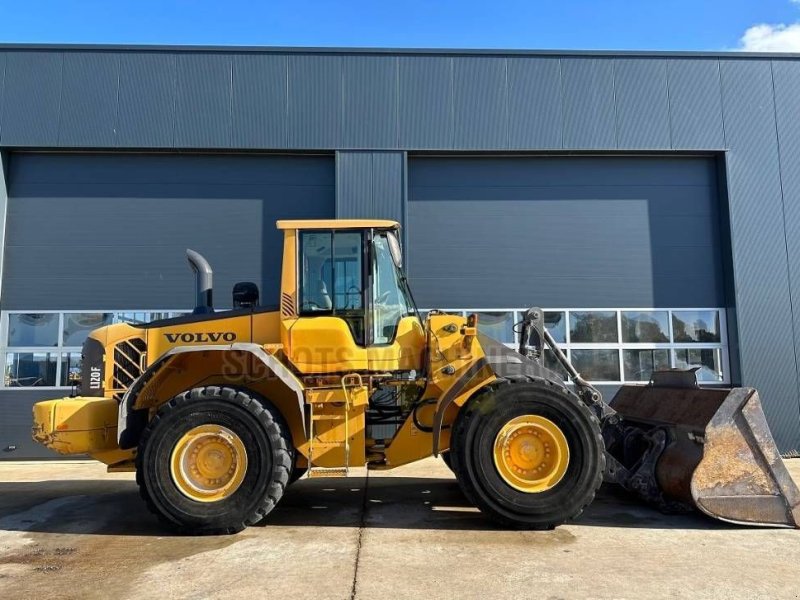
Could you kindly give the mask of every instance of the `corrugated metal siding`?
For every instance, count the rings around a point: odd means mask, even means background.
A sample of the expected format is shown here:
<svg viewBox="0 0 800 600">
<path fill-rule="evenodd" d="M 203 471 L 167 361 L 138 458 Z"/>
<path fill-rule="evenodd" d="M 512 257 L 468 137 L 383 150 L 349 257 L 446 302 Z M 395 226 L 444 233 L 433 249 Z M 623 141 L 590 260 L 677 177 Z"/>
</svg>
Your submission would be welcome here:
<svg viewBox="0 0 800 600">
<path fill-rule="evenodd" d="M 263 304 L 275 304 L 278 297 L 282 237 L 274 226 L 278 218 L 331 218 L 334 214 L 334 166 L 332 157 L 294 156 L 256 156 L 81 154 L 13 154 L 10 161 L 8 219 L 3 300 L 5 310 L 68 309 L 158 309 L 191 307 L 193 303 L 192 276 L 185 259 L 185 248 L 192 248 L 204 254 L 215 269 L 216 305 L 229 307 L 231 286 L 238 280 L 253 280 L 261 287 Z"/>
<path fill-rule="evenodd" d="M 714 160 L 694 158 L 607 158 L 591 157 L 547 158 L 414 158 L 410 160 L 408 220 L 409 272 L 419 304 L 432 307 L 512 307 L 534 305 L 557 307 L 671 307 L 724 306 L 724 296 L 719 239 L 719 217 Z"/>
<path fill-rule="evenodd" d="M 63 57 L 62 53 L 36 52 L 13 52 L 7 54 L 4 98 L 2 118 L 2 136 L 0 140 L 4 146 L 58 146 Z"/>
<path fill-rule="evenodd" d="M 0 460 L 15 460 L 41 458 L 57 458 L 59 455 L 43 447 L 31 439 L 32 410 L 33 404 L 39 401 L 53 398 L 55 393 L 51 390 L 46 391 L 32 389 L 28 390 L 16 389 L 0 391 L 0 406 L 2 406 L 2 418 L 0 418 Z"/>
<path fill-rule="evenodd" d="M 669 105 L 667 85 L 666 61 L 659 59 L 624 59 L 615 61 L 616 115 L 619 147 L 631 149 L 669 149 L 671 145 L 670 138 Z"/>
<path fill-rule="evenodd" d="M 87 54 L 66 54 L 64 58 L 59 135 L 59 145 L 77 147 L 112 147 L 116 145 L 116 135 L 120 57 L 116 54 L 85 53 Z"/>
<path fill-rule="evenodd" d="M 337 148 L 341 141 L 342 105 L 342 58 L 338 56 L 300 56 L 289 56 L 288 120 L 290 148 Z"/>
<path fill-rule="evenodd" d="M 797 438 L 800 424 L 797 407 L 798 385 L 794 342 L 791 329 L 792 314 L 787 273 L 787 262 L 775 113 L 772 91 L 772 76 L 769 62 L 722 61 L 720 65 L 727 141 L 730 151 L 727 156 L 729 177 L 728 186 L 731 227 L 731 240 L 736 279 L 736 293 L 743 383 L 758 388 L 764 399 L 764 408 L 775 436 L 784 448 Z"/>
<path fill-rule="evenodd" d="M 452 59 L 437 57 L 399 57 L 399 143 L 401 148 L 448 149 L 453 147 L 454 116 L 453 107 L 453 80 Z"/>
<path fill-rule="evenodd" d="M 188 54 L 178 56 L 177 63 L 176 117 L 175 130 L 175 145 L 181 148 L 228 148 L 231 144 L 232 120 L 231 115 L 232 77 L 232 57 L 223 55 L 207 55 Z"/>
<path fill-rule="evenodd" d="M 119 147 L 148 148 L 171 148 L 174 144 L 174 135 L 176 104 L 177 72 L 177 58 L 171 55 L 143 53 L 141 54 L 124 54 L 120 56 L 118 120 L 117 129 L 117 143 Z"/>
<path fill-rule="evenodd" d="M 288 60 L 287 56 L 262 55 L 242 55 L 233 57 L 232 136 L 232 146 L 236 148 L 276 148 L 287 147 L 288 141 L 287 113 L 288 109 Z"/>
<path fill-rule="evenodd" d="M 673 147 L 685 149 L 725 148 L 720 87 L 719 60 L 686 60 L 680 61 L 668 60 L 667 64 L 669 83 L 670 118 Z"/>
<path fill-rule="evenodd" d="M 617 148 L 614 85 L 614 61 L 609 59 L 571 58 L 561 60 L 563 91 L 563 116 L 564 120 L 563 147 L 569 149 L 600 149 L 609 150 Z"/>
<path fill-rule="evenodd" d="M 405 154 L 398 152 L 350 152 L 345 151 L 337 153 L 336 216 L 340 218 L 384 218 L 403 222 L 404 200 L 404 182 Z"/>
<path fill-rule="evenodd" d="M 346 148 L 396 148 L 398 144 L 397 117 L 398 105 L 398 59 L 394 57 L 369 57 L 349 56 L 343 58 L 343 123 L 342 146 Z"/>
<path fill-rule="evenodd" d="M 800 350 L 800 62 L 776 61 L 772 65 L 774 82 L 776 111 L 781 171 L 786 242 L 788 258 L 789 281 L 791 294 L 794 330 L 795 363 L 798 364 L 798 350 Z M 792 448 L 800 449 L 800 431 L 796 431 Z M 791 414 L 791 396 L 787 400 L 787 412 Z M 800 399 L 796 395 L 797 411 L 800 414 Z"/>
<path fill-rule="evenodd" d="M 508 89 L 506 59 L 482 57 L 454 58 L 454 147 L 466 149 L 500 149 L 508 147 Z"/>
<path fill-rule="evenodd" d="M 4 101 L 5 78 L 6 70 L 6 54 L 1 52 L 0 53 L 0 142 L 2 139 L 2 116 Z"/>
<path fill-rule="evenodd" d="M 508 80 L 508 109 L 509 115 L 508 132 L 509 138 L 508 147 L 515 149 L 560 149 L 562 145 L 562 128 L 563 124 L 562 101 L 561 62 L 558 58 L 529 59 L 509 58 L 507 62 Z"/>
</svg>

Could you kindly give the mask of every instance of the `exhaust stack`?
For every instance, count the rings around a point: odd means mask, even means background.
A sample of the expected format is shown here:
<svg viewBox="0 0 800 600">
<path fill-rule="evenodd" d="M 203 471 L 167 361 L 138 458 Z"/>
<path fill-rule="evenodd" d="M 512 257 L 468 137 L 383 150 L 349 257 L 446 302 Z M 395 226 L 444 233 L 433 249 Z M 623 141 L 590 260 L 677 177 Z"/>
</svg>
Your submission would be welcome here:
<svg viewBox="0 0 800 600">
<path fill-rule="evenodd" d="M 213 271 L 207 260 L 199 253 L 191 249 L 187 249 L 187 258 L 192 269 L 195 275 L 196 291 L 196 305 L 192 314 L 214 313 L 213 308 L 212 294 L 213 288 Z"/>
</svg>

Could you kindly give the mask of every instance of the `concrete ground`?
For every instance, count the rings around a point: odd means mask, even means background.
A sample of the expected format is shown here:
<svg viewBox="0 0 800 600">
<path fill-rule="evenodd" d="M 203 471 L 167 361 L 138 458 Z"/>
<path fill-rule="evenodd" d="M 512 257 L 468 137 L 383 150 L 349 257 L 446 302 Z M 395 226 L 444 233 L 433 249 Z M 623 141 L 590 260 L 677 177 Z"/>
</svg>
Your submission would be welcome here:
<svg viewBox="0 0 800 600">
<path fill-rule="evenodd" d="M 367 483 L 364 472 L 347 479 L 303 480 L 292 486 L 266 522 L 235 536 L 194 538 L 171 535 L 162 529 L 141 503 L 131 474 L 109 475 L 96 463 L 0 463 L 0 598 L 210 598 L 253 597 L 336 599 L 372 598 L 796 598 L 800 597 L 800 531 L 736 527 L 707 519 L 699 515 L 665 516 L 606 488 L 578 521 L 549 532 L 495 531 L 463 498 L 452 475 L 440 460 L 431 459 L 390 473 L 371 473 Z M 800 460 L 788 461 L 796 479 L 800 479 Z"/>
</svg>

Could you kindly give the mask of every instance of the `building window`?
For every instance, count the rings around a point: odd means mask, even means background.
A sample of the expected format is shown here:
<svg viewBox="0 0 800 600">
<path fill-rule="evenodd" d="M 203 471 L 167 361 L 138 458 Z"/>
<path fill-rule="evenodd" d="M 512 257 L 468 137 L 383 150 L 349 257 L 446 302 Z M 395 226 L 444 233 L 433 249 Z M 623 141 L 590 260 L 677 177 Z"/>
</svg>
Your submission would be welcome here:
<svg viewBox="0 0 800 600">
<path fill-rule="evenodd" d="M 627 382 L 649 382 L 652 371 L 673 368 L 697 368 L 698 380 L 704 383 L 730 383 L 724 308 L 685 309 L 544 309 L 545 326 L 573 364 L 585 379 L 598 384 L 619 384 Z M 442 312 L 464 315 L 478 313 L 478 330 L 515 349 L 519 338 L 512 325 L 521 321 L 525 308 L 506 309 L 448 309 Z M 545 349 L 544 364 L 567 379 L 567 375 L 550 351 Z"/>
<path fill-rule="evenodd" d="M 82 345 L 89 333 L 96 328 L 117 323 L 141 324 L 154 320 L 183 315 L 190 311 L 39 311 L 35 312 L 7 311 L 0 313 L 0 351 L 4 367 L 4 376 L 0 384 L 0 388 L 54 388 L 69 387 L 80 375 Z"/>
</svg>

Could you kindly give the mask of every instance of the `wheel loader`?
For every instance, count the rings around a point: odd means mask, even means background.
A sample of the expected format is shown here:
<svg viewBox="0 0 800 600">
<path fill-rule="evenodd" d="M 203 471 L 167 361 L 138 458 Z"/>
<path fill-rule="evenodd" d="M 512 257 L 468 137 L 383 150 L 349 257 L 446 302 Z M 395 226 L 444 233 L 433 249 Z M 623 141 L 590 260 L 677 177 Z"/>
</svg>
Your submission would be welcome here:
<svg viewBox="0 0 800 600">
<path fill-rule="evenodd" d="M 186 251 L 195 274 L 197 305 L 192 314 L 138 325 L 116 324 L 93 330 L 83 345 L 79 395 L 36 403 L 33 410 L 33 439 L 63 455 L 88 455 L 108 465 L 108 471 L 133 471 L 147 506 L 168 526 L 190 534 L 234 533 L 269 516 L 290 484 L 301 477 L 343 477 L 351 467 L 384 470 L 442 454 L 468 500 L 500 526 L 546 530 L 579 516 L 604 481 L 617 484 L 654 506 L 667 511 L 693 509 L 732 523 L 797 527 L 800 522 L 800 498 L 773 441 L 754 389 L 699 387 L 693 371 L 656 371 L 648 385 L 624 385 L 610 403 L 574 369 L 545 327 L 541 309 L 531 307 L 517 326 L 520 347 L 516 351 L 482 334 L 478 315 L 460 316 L 432 310 L 423 317 L 416 308 L 403 269 L 398 223 L 382 220 L 278 221 L 284 237 L 280 291 L 277 306 L 261 306 L 257 285 L 244 281 L 233 288 L 233 310 L 214 311 L 211 267 L 198 252 Z M 545 367 L 545 349 L 564 367 L 569 379 Z"/>
</svg>

